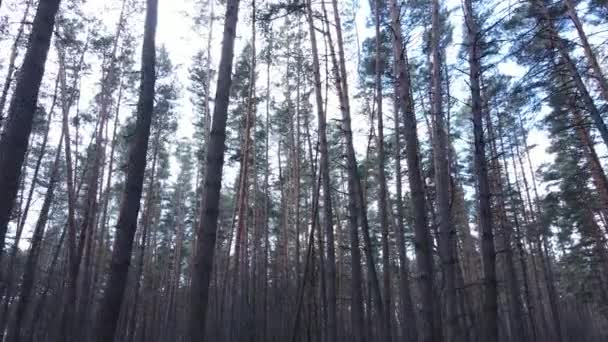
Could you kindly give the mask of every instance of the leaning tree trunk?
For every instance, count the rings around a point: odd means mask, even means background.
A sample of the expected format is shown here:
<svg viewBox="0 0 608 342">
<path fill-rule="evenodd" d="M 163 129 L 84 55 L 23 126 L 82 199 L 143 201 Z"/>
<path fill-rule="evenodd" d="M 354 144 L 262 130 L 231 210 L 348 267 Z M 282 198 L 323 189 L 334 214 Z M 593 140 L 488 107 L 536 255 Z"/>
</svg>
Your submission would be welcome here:
<svg viewBox="0 0 608 342">
<path fill-rule="evenodd" d="M 149 137 L 154 104 L 155 82 L 155 40 L 158 0 L 147 0 L 147 5 L 142 53 L 142 64 L 140 90 L 137 112 L 136 124 L 128 154 L 128 166 L 123 195 L 116 228 L 116 236 L 111 261 L 109 278 L 105 287 L 104 296 L 101 301 L 96 333 L 96 340 L 100 342 L 113 340 L 125 290 L 138 214 L 140 207 Z"/>
<path fill-rule="evenodd" d="M 191 288 L 191 307 L 187 340 L 199 342 L 205 340 L 205 329 L 210 280 L 212 275 L 218 220 L 220 193 L 224 158 L 227 114 L 228 108 L 234 50 L 234 45 L 238 15 L 239 0 L 229 0 L 226 6 L 226 12 L 218 77 L 212 126 L 207 153 L 207 171 L 205 175 L 203 202 L 197 229 L 197 237 Z"/>
<path fill-rule="evenodd" d="M 38 94 L 45 68 L 45 64 L 47 57 L 60 0 L 41 0 L 38 7 L 32 26 L 32 31 L 30 35 L 28 48 L 21 66 L 14 93 L 9 107 L 7 121 L 0 139 L 0 192 L 4 195 L 0 197 L 0 261 L 2 256 L 7 229 L 17 192 L 23 164 L 37 104 Z"/>
</svg>

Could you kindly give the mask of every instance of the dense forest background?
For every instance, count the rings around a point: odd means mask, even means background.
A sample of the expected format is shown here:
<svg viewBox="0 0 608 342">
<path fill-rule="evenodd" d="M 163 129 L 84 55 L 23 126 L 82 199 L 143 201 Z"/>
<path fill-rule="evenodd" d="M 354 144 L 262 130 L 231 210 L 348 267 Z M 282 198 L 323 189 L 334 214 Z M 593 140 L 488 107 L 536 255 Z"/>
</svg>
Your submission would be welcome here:
<svg viewBox="0 0 608 342">
<path fill-rule="evenodd" d="M 0 0 L 0 341 L 185 341 L 456 342 L 479 341 L 602 342 L 608 340 L 608 125 L 608 2 L 604 0 L 173 0 Z"/>
</svg>

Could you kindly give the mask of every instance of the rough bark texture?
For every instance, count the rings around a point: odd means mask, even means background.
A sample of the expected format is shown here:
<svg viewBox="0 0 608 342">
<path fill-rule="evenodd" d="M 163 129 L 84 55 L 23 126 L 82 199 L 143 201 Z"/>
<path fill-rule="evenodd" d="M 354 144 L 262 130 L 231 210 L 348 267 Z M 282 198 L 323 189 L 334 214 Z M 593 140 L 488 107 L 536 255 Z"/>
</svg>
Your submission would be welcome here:
<svg viewBox="0 0 608 342">
<path fill-rule="evenodd" d="M 155 80 L 155 40 L 157 17 L 158 0 L 147 0 L 147 4 L 142 55 L 142 64 L 140 89 L 135 130 L 128 152 L 128 166 L 124 191 L 122 197 L 110 267 L 110 272 L 108 282 L 105 287 L 104 296 L 101 302 L 99 315 L 97 323 L 96 340 L 100 342 L 113 340 L 123 299 L 130 262 L 133 243 L 142 192 L 147 151 L 154 104 Z"/>
<path fill-rule="evenodd" d="M 226 10 L 222 48 L 218 77 L 211 131 L 207 153 L 207 171 L 205 176 L 202 208 L 197 229 L 197 237 L 191 288 L 191 304 L 188 340 L 194 342 L 205 341 L 205 328 L 209 288 L 213 267 L 219 209 L 219 199 L 224 159 L 227 114 L 231 81 L 231 76 L 238 14 L 239 0 L 229 0 L 226 6 Z"/>
<path fill-rule="evenodd" d="M 9 107 L 7 121 L 0 139 L 0 190 L 3 194 L 0 198 L 0 259 L 3 251 L 6 234 L 18 188 L 22 167 L 27 149 L 38 98 L 38 94 L 45 68 L 45 64 L 47 57 L 60 0 L 41 0 L 38 7 L 32 26 L 32 31 L 30 35 L 28 48 L 21 66 L 14 93 Z"/>
</svg>

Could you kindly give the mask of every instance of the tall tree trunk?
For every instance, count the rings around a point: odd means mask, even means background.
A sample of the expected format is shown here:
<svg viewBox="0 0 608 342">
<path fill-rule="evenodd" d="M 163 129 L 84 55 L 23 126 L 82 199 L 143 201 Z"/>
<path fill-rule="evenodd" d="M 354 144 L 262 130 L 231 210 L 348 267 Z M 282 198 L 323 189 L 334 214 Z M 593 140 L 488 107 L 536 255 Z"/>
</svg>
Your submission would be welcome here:
<svg viewBox="0 0 608 342">
<path fill-rule="evenodd" d="M 237 208 L 237 231 L 235 250 L 233 279 L 232 310 L 233 320 L 235 324 L 232 328 L 239 340 L 243 338 L 242 333 L 242 326 L 248 319 L 242 316 L 248 306 L 247 295 L 247 291 L 245 285 L 248 274 L 247 268 L 248 262 L 247 253 L 249 200 L 250 180 L 250 161 L 252 158 L 252 148 L 253 143 L 251 135 L 252 129 L 255 133 L 254 125 L 256 120 L 255 109 L 256 45 L 256 7 L 255 0 L 252 0 L 251 29 L 252 38 L 248 95 L 245 116 L 245 125 L 242 138 L 241 169 Z"/>
<path fill-rule="evenodd" d="M 114 169 L 114 158 L 117 141 L 117 135 L 118 121 L 123 90 L 122 79 L 119 87 L 112 135 L 107 176 L 104 197 L 103 195 L 102 212 L 100 223 L 101 227 L 99 237 L 100 238 L 98 251 L 96 258 L 96 263 L 94 273 L 94 278 L 92 286 L 95 290 L 102 269 L 105 264 L 106 256 L 108 248 L 107 248 L 109 237 L 107 233 L 109 223 L 108 220 L 108 210 L 111 197 L 111 187 L 113 179 Z"/>
<path fill-rule="evenodd" d="M 239 0 L 229 0 L 226 9 L 222 47 L 211 133 L 207 153 L 207 172 L 205 176 L 204 195 L 200 217 L 196 233 L 197 237 L 191 289 L 191 299 L 192 307 L 190 311 L 188 336 L 186 340 L 199 342 L 205 340 L 205 329 L 210 280 L 212 272 L 218 222 L 220 192 L 224 159 L 227 113 L 228 108 L 234 50 L 234 44 L 238 15 Z"/>
<path fill-rule="evenodd" d="M 62 110 L 62 127 L 64 133 L 65 155 L 68 201 L 67 244 L 66 248 L 68 260 L 67 277 L 63 301 L 64 300 L 58 333 L 60 338 L 66 341 L 70 341 L 72 330 L 70 326 L 72 322 L 76 296 L 76 283 L 78 272 L 78 264 L 76 261 L 76 224 L 75 211 L 78 191 L 74 186 L 74 172 L 72 158 L 71 142 L 69 118 L 69 113 L 74 100 L 74 96 L 69 96 L 69 91 L 67 81 L 65 57 L 63 46 L 58 46 L 59 72 L 61 92 Z M 86 50 L 85 46 L 79 61 L 74 79 L 74 87 L 79 79 L 78 74 L 82 66 Z"/>
<path fill-rule="evenodd" d="M 404 47 L 401 28 L 400 9 L 396 0 L 390 0 L 390 4 L 393 50 L 396 75 L 396 91 L 398 95 L 399 105 L 404 117 L 404 131 L 406 143 L 406 158 L 413 210 L 413 218 L 416 260 L 418 268 L 419 285 L 421 296 L 421 307 L 422 315 L 421 319 L 420 340 L 426 342 L 435 342 L 441 340 L 440 322 L 436 320 L 436 315 L 434 303 L 434 270 L 432 250 L 432 241 L 428 225 L 428 221 L 424 185 L 419 154 L 419 143 L 417 133 L 417 122 L 414 109 L 406 52 Z"/>
<path fill-rule="evenodd" d="M 364 191 L 359 173 L 353 142 L 351 123 L 351 118 L 350 101 L 347 77 L 346 61 L 344 49 L 344 40 L 342 34 L 342 27 L 337 0 L 332 0 L 338 50 L 338 62 L 339 68 L 335 66 L 336 71 L 339 71 L 337 81 L 341 81 L 341 91 L 338 87 L 339 96 L 342 100 L 341 108 L 343 117 L 342 126 L 342 130 L 345 135 L 346 147 L 347 169 L 349 172 L 349 178 L 353 178 L 353 183 L 352 194 L 354 195 L 356 211 L 350 214 L 358 216 L 358 222 L 360 223 L 362 232 L 368 277 L 371 287 L 370 291 L 377 311 L 378 321 L 383 322 L 388 319 L 385 315 L 378 277 L 375 264 L 366 207 Z M 381 340 L 385 340 L 388 332 L 380 329 Z M 333 48 L 331 41 L 331 34 L 329 34 L 330 52 Z"/>
<path fill-rule="evenodd" d="M 384 322 L 384 312 L 382 299 L 380 293 L 380 287 L 376 271 L 367 219 L 367 214 L 361 179 L 358 171 L 358 167 L 354 149 L 351 124 L 347 77 L 341 28 L 341 23 L 337 1 L 332 0 L 334 18 L 337 36 L 338 56 L 336 56 L 330 29 L 327 31 L 335 81 L 342 114 L 342 130 L 344 134 L 346 161 L 349 206 L 349 221 L 351 241 L 352 277 L 352 286 L 353 290 L 352 301 L 353 309 L 351 309 L 353 327 L 364 328 L 363 297 L 361 286 L 362 282 L 361 261 L 359 241 L 359 224 L 361 225 L 364 241 L 366 258 L 372 295 L 373 295 L 379 322 Z M 359 333 L 353 330 L 354 339 L 364 338 L 363 333 Z M 324 7 L 325 18 L 328 13 Z M 383 336 L 387 331 L 381 330 Z"/>
<path fill-rule="evenodd" d="M 32 26 L 28 47 L 18 77 L 14 93 L 9 106 L 7 121 L 0 139 L 0 192 L 4 194 L 0 198 L 0 261 L 2 256 L 7 229 L 17 192 L 25 155 L 28 148 L 28 142 L 36 109 L 39 90 L 44 72 L 47 57 L 60 0 L 41 0 L 38 7 Z"/>
<path fill-rule="evenodd" d="M 498 341 L 498 296 L 496 276 L 496 252 L 494 244 L 494 230 L 492 222 L 491 199 L 488 172 L 483 124 L 483 104 L 481 96 L 480 80 L 482 76 L 481 56 L 482 52 L 480 46 L 481 34 L 471 0 L 465 0 L 464 5 L 465 21 L 467 29 L 467 38 L 469 70 L 469 83 L 471 91 L 471 104 L 473 117 L 475 169 L 477 177 L 477 189 L 480 231 L 482 237 L 481 242 L 484 277 L 484 313 L 483 336 L 484 340 L 489 342 Z"/>
<path fill-rule="evenodd" d="M 387 342 L 391 341 L 392 318 L 393 306 L 392 302 L 390 250 L 389 247 L 389 227 L 387 207 L 387 185 L 385 169 L 384 134 L 383 111 L 383 88 L 382 81 L 383 67 L 382 48 L 381 25 L 380 21 L 382 8 L 380 0 L 375 0 L 375 60 L 375 77 L 377 118 L 378 126 L 377 147 L 378 159 L 377 163 L 378 171 L 379 193 L 378 206 L 380 220 L 382 239 L 383 277 L 384 295 L 384 320 L 382 328 L 385 330 L 385 337 Z"/>
<path fill-rule="evenodd" d="M 124 19 L 125 1 L 123 1 L 113 41 L 112 49 L 109 58 L 109 64 L 106 66 L 107 70 L 103 73 L 101 82 L 99 118 L 92 151 L 92 163 L 88 168 L 87 190 L 80 232 L 80 242 L 78 248 L 76 261 L 79 268 L 82 258 L 84 257 L 82 268 L 83 273 L 81 277 L 77 314 L 77 320 L 74 326 L 74 335 L 80 339 L 85 339 L 89 321 L 87 309 L 91 306 L 91 302 L 89 293 L 92 280 L 91 275 L 92 269 L 91 265 L 93 258 L 95 239 L 95 230 L 99 218 L 98 213 L 99 204 L 98 197 L 98 192 L 103 176 L 103 170 L 107 144 L 102 140 L 109 120 L 112 103 L 113 88 L 112 84 L 117 78 L 117 62 L 118 43 L 123 29 Z"/>
<path fill-rule="evenodd" d="M 401 337 L 407 342 L 418 342 L 417 317 L 415 313 L 410 287 L 409 275 L 410 271 L 405 238 L 405 215 L 403 203 L 402 184 L 401 148 L 395 148 L 395 169 L 396 197 L 395 201 L 396 211 L 395 215 L 396 223 L 397 247 L 399 259 L 399 263 L 400 277 L 399 282 L 400 300 L 403 313 L 402 314 L 405 320 L 401 325 Z M 398 94 L 395 94 L 394 101 L 394 132 L 395 146 L 401 146 L 401 138 L 402 130 L 399 117 L 400 101 Z"/>
<path fill-rule="evenodd" d="M 135 130 L 128 153 L 128 166 L 116 230 L 116 236 L 113 249 L 109 277 L 100 306 L 96 332 L 96 340 L 101 342 L 113 340 L 122 303 L 130 263 L 133 240 L 135 234 L 146 164 L 146 157 L 154 104 L 155 82 L 155 39 L 157 19 L 158 0 L 147 0 L 147 4 L 142 53 L 142 64 L 140 89 Z"/>
<path fill-rule="evenodd" d="M 435 188 L 436 192 L 439 230 L 439 252 L 443 267 L 445 292 L 446 337 L 447 341 L 457 341 L 461 339 L 457 311 L 457 297 L 455 279 L 457 264 L 455 250 L 456 234 L 455 227 L 451 221 L 449 184 L 448 139 L 442 107 L 441 63 L 440 48 L 439 0 L 433 0 L 432 5 L 431 56 L 432 70 L 431 68 L 432 98 L 431 111 L 433 115 L 433 146 L 435 174 Z M 485 228 L 483 234 L 485 239 L 493 237 Z M 493 247 L 493 240 L 489 246 Z"/>
<path fill-rule="evenodd" d="M 268 161 L 269 157 L 270 113 L 270 96 L 271 88 L 270 84 L 271 56 L 271 45 L 268 46 L 266 63 L 267 63 L 266 87 L 265 134 L 265 160 L 264 187 L 264 245 L 263 274 L 263 314 L 262 341 L 268 340 L 268 286 L 269 272 L 270 232 L 270 205 L 269 182 L 270 166 Z"/>
<path fill-rule="evenodd" d="M 337 342 L 337 318 L 336 267 L 335 244 L 334 236 L 331 191 L 331 186 L 329 176 L 329 156 L 327 138 L 327 126 L 325 112 L 323 108 L 323 102 L 321 85 L 319 55 L 314 24 L 311 0 L 306 0 L 306 7 L 308 24 L 312 50 L 314 85 L 318 127 L 320 158 L 319 172 L 321 173 L 323 194 L 323 200 L 324 226 L 326 237 L 327 258 L 325 267 L 326 271 L 327 293 L 327 315 L 328 319 L 326 325 L 327 333 L 327 342 Z"/>
</svg>

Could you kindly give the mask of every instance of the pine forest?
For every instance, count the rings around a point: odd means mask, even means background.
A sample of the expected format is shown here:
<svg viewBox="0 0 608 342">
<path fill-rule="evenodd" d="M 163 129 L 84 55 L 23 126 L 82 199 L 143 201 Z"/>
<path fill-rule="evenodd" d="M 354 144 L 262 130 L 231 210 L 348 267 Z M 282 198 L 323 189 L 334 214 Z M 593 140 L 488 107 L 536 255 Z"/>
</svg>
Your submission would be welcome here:
<svg viewBox="0 0 608 342">
<path fill-rule="evenodd" d="M 608 0 L 0 0 L 0 342 L 608 342 Z"/>
</svg>

